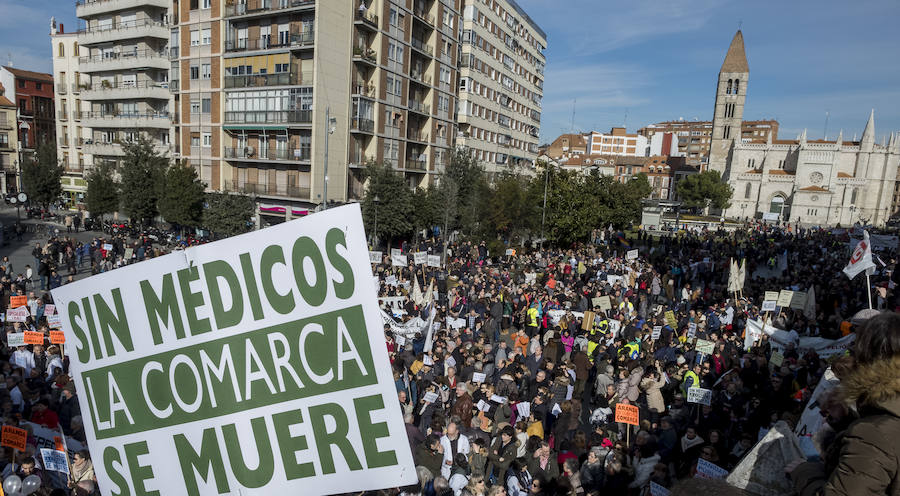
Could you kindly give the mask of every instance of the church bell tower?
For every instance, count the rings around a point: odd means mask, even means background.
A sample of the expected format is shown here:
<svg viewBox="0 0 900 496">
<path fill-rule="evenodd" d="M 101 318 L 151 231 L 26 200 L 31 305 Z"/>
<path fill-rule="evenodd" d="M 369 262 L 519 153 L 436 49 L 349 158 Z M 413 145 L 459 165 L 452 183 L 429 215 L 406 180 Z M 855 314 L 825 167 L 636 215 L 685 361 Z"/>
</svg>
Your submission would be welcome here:
<svg viewBox="0 0 900 496">
<path fill-rule="evenodd" d="M 749 76 L 749 69 L 746 57 L 742 32 L 738 30 L 732 40 L 719 73 L 715 103 L 708 169 L 719 171 L 722 176 L 727 178 L 729 157 L 733 141 L 741 139 L 741 126 Z"/>
</svg>

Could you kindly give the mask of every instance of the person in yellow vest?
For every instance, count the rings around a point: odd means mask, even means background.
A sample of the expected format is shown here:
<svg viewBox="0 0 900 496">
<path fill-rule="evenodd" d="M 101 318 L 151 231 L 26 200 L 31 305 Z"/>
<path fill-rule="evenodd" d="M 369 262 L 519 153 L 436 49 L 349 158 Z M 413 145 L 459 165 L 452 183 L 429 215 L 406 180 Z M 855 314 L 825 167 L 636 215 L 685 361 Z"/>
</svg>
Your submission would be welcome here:
<svg viewBox="0 0 900 496">
<path fill-rule="evenodd" d="M 693 370 L 688 370 L 684 375 L 681 386 L 682 392 L 684 395 L 686 399 L 688 395 L 688 389 L 691 387 L 700 387 L 700 379 L 699 375 L 702 369 L 701 365 L 698 363 L 693 364 Z"/>
<path fill-rule="evenodd" d="M 538 311 L 535 304 L 532 304 L 529 308 L 526 313 L 526 321 L 527 333 L 529 337 L 533 337 L 537 333 L 539 316 Z"/>
<path fill-rule="evenodd" d="M 630 302 L 628 297 L 625 297 L 623 301 L 619 304 L 618 308 L 620 312 L 624 313 L 627 315 L 631 315 L 634 311 L 634 305 Z"/>
</svg>

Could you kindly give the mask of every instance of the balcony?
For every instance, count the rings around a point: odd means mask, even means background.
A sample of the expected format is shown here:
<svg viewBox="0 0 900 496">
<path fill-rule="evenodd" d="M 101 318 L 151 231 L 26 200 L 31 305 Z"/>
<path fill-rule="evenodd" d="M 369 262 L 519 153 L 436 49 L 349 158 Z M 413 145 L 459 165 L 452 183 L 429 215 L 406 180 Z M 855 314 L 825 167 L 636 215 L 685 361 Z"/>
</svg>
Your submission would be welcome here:
<svg viewBox="0 0 900 496">
<path fill-rule="evenodd" d="M 374 49 L 359 47 L 358 46 L 353 48 L 353 60 L 356 62 L 361 62 L 371 66 L 376 66 L 378 62 L 377 61 L 377 53 Z"/>
<path fill-rule="evenodd" d="M 432 15 L 428 15 L 425 9 L 425 6 L 418 2 L 414 6 L 413 13 L 415 18 L 421 21 L 429 27 L 434 28 L 435 26 L 435 17 Z"/>
<path fill-rule="evenodd" d="M 148 81 L 147 80 L 134 82 L 118 82 L 114 83 L 104 82 L 88 86 L 83 90 L 82 97 L 86 101 L 99 100 L 134 99 L 144 99 L 148 98 L 168 100 L 169 96 L 168 82 L 162 82 Z"/>
<path fill-rule="evenodd" d="M 372 134 L 374 131 L 374 122 L 372 119 L 360 118 L 352 118 L 351 121 L 351 127 L 350 125 L 351 132 Z"/>
<path fill-rule="evenodd" d="M 170 46 L 168 50 L 169 58 L 171 60 L 177 60 L 179 57 L 179 47 L 175 46 L 174 48 Z"/>
<path fill-rule="evenodd" d="M 169 91 L 172 93 L 178 92 L 180 87 L 180 80 L 175 79 L 177 80 L 172 80 L 168 82 Z"/>
<path fill-rule="evenodd" d="M 410 80 L 426 86 L 430 86 L 432 82 L 432 78 L 423 72 L 420 73 L 416 72 L 410 72 Z"/>
<path fill-rule="evenodd" d="M 76 17 L 83 18 L 94 16 L 99 14 L 125 10 L 134 10 L 142 7 L 149 6 L 158 7 L 164 9 L 169 7 L 171 0 L 76 0 Z"/>
<path fill-rule="evenodd" d="M 315 0 L 251 0 L 247 3 L 233 3 L 229 5 L 225 5 L 224 17 L 233 17 L 244 16 L 248 17 L 261 16 L 265 15 L 271 12 L 279 12 L 294 9 L 311 8 L 315 6 Z"/>
<path fill-rule="evenodd" d="M 14 129 L 16 128 L 16 124 L 14 120 L 12 121 L 5 119 L 5 115 L 4 118 L 0 119 L 0 130 L 9 130 Z"/>
<path fill-rule="evenodd" d="M 407 157 L 405 161 L 405 170 L 419 171 L 423 172 L 427 171 L 427 164 L 426 160 L 422 159 L 415 159 Z"/>
<path fill-rule="evenodd" d="M 284 48 L 290 48 L 294 49 L 305 48 L 310 48 L 314 45 L 315 37 L 314 29 L 309 29 L 305 31 L 290 33 L 289 40 L 282 44 L 278 39 L 249 39 L 243 38 L 239 39 L 225 40 L 225 52 L 234 52 L 255 51 Z"/>
<path fill-rule="evenodd" d="M 117 142 L 105 142 L 95 141 L 91 139 L 83 139 L 83 153 L 100 156 L 116 156 L 120 157 L 125 155 L 121 143 Z M 172 152 L 173 147 L 169 145 L 159 144 L 154 144 L 153 147 L 156 153 L 164 156 Z"/>
<path fill-rule="evenodd" d="M 408 140 L 417 142 L 419 143 L 428 144 L 429 138 L 427 134 L 423 132 L 419 132 L 411 130 L 407 130 L 407 136 L 406 136 Z"/>
<path fill-rule="evenodd" d="M 170 36 L 169 28 L 161 22 L 145 18 L 133 21 L 119 22 L 114 22 L 110 24 L 98 25 L 78 31 L 78 41 L 81 46 L 86 46 L 123 40 L 143 38 L 156 38 L 164 40 L 168 40 Z"/>
<path fill-rule="evenodd" d="M 358 26 L 377 31 L 379 28 L 378 24 L 379 20 L 378 16 L 367 11 L 360 11 L 358 8 L 355 13 L 354 21 Z"/>
<path fill-rule="evenodd" d="M 278 111 L 275 110 L 271 111 L 225 111 L 225 124 L 258 124 L 262 126 L 272 124 L 287 124 L 310 125 L 312 120 L 312 110 L 290 110 Z"/>
<path fill-rule="evenodd" d="M 352 96 L 357 97 L 361 97 L 373 99 L 375 98 L 375 89 L 374 85 L 370 83 L 368 84 L 357 83 L 352 86 Z"/>
<path fill-rule="evenodd" d="M 84 127 L 95 128 L 143 128 L 168 129 L 171 124 L 169 112 L 122 113 L 84 112 L 82 118 Z"/>
<path fill-rule="evenodd" d="M 285 149 L 264 149 L 258 150 L 253 147 L 248 146 L 235 148 L 225 147 L 225 158 L 230 160 L 261 161 L 285 161 L 290 162 L 309 161 L 311 156 L 310 147 Z"/>
<path fill-rule="evenodd" d="M 423 41 L 413 37 L 411 40 L 411 44 L 414 49 L 419 51 L 430 57 L 433 57 L 433 47 L 427 44 Z"/>
<path fill-rule="evenodd" d="M 163 70 L 170 69 L 170 63 L 166 51 L 148 50 L 132 50 L 128 51 L 108 53 L 104 55 L 79 57 L 79 70 L 83 73 L 118 71 L 129 69 L 153 68 Z"/>
<path fill-rule="evenodd" d="M 264 196 L 269 196 L 293 198 L 307 200 L 310 196 L 310 187 L 300 187 L 291 185 L 277 184 L 273 185 L 269 184 L 242 182 L 230 180 L 225 180 L 224 189 L 227 191 Z"/>
<path fill-rule="evenodd" d="M 57 114 L 57 120 L 65 121 L 68 120 L 68 116 L 66 111 L 58 111 Z"/>
<path fill-rule="evenodd" d="M 430 106 L 417 101 L 416 100 L 410 99 L 408 102 L 408 106 L 409 110 L 428 116 L 430 116 Z"/>
<path fill-rule="evenodd" d="M 308 72 L 298 73 L 294 72 L 286 73 L 246 75 L 226 75 L 225 78 L 225 89 L 252 87 L 289 86 L 309 86 L 313 84 L 313 72 L 309 71 Z"/>
<path fill-rule="evenodd" d="M 77 83 L 73 83 L 71 86 L 71 91 L 73 94 L 77 94 L 81 93 L 82 85 Z"/>
</svg>

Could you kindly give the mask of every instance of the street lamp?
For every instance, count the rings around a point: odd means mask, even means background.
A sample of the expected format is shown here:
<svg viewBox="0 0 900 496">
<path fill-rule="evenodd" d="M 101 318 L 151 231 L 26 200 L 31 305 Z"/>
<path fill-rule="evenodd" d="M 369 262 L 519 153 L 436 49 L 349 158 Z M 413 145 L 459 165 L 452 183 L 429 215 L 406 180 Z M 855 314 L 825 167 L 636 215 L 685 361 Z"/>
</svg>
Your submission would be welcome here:
<svg viewBox="0 0 900 496">
<path fill-rule="evenodd" d="M 373 242 L 373 248 L 377 250 L 377 240 L 378 242 L 377 234 L 377 208 L 380 201 L 377 193 L 373 199 L 374 207 L 374 219 Z"/>
<path fill-rule="evenodd" d="M 323 195 L 322 210 L 327 209 L 327 195 L 328 173 L 329 140 L 329 136 L 334 133 L 336 126 L 336 119 L 330 116 L 330 106 L 326 108 L 326 129 L 325 142 L 324 165 L 324 174 Z"/>
</svg>

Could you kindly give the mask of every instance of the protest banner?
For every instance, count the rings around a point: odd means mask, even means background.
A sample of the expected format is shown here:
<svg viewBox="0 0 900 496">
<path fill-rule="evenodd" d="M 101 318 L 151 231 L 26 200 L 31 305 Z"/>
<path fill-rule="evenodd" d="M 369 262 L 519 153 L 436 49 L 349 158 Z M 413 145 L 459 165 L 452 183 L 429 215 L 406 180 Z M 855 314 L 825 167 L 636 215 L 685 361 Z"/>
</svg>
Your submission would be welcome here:
<svg viewBox="0 0 900 496">
<path fill-rule="evenodd" d="M 764 300 L 765 301 L 777 301 L 779 296 L 779 292 L 775 291 L 765 291 Z"/>
<path fill-rule="evenodd" d="M 11 308 L 7 309 L 6 314 L 6 318 L 7 322 L 26 322 L 30 314 L 27 307 L 23 306 L 16 308 Z"/>
<path fill-rule="evenodd" d="M 781 290 L 779 294 L 778 298 L 776 302 L 778 307 L 784 308 L 788 308 L 793 297 L 793 291 L 785 290 Z"/>
<path fill-rule="evenodd" d="M 472 381 L 475 383 L 482 383 L 484 382 L 486 378 L 486 374 L 484 373 L 478 372 L 474 372 L 473 374 Z"/>
<path fill-rule="evenodd" d="M 149 493 L 192 495 L 237 494 L 250 495 L 343 493 L 409 485 L 417 480 L 385 345 L 382 322 L 371 282 L 372 275 L 359 204 L 350 204 L 260 230 L 201 245 L 103 273 L 52 290 L 53 298 L 61 310 L 76 389 L 90 400 L 80 402 L 87 440 L 97 457 L 94 471 L 104 495 Z"/>
<path fill-rule="evenodd" d="M 776 301 L 772 300 L 765 300 L 767 301 L 763 301 L 761 309 L 764 312 L 774 312 L 776 309 L 776 305 L 777 307 Z"/>
<path fill-rule="evenodd" d="M 46 304 L 44 307 L 44 314 L 45 316 L 54 315 L 56 314 L 56 308 L 54 304 Z"/>
<path fill-rule="evenodd" d="M 800 337 L 794 332 L 789 332 L 776 328 L 770 324 L 763 325 L 762 321 L 750 319 L 746 321 L 747 339 L 745 343 L 745 348 L 751 335 L 758 336 L 765 333 L 773 350 L 783 353 L 787 343 L 794 343 L 799 353 L 804 354 L 809 350 L 815 351 L 820 358 L 826 359 L 834 355 L 845 353 L 854 343 L 856 335 L 852 333 L 836 340 L 817 337 Z"/>
<path fill-rule="evenodd" d="M 105 243 L 101 246 L 103 250 L 108 252 L 113 250 L 113 245 L 109 243 Z"/>
<path fill-rule="evenodd" d="M 7 333 L 7 345 L 11 348 L 22 346 L 26 345 L 25 341 L 25 337 L 24 333 Z"/>
<path fill-rule="evenodd" d="M 369 255 L 370 263 L 373 264 L 380 264 L 382 261 L 383 256 L 383 252 L 379 251 L 369 251 Z"/>
<path fill-rule="evenodd" d="M 414 264 L 417 265 L 427 264 L 428 253 L 426 252 L 414 252 Z"/>
<path fill-rule="evenodd" d="M 7 447 L 23 452 L 25 451 L 26 447 L 28 434 L 26 430 L 3 424 L 0 439 L 0 446 Z"/>
<path fill-rule="evenodd" d="M 423 401 L 427 403 L 434 403 L 438 398 L 438 394 L 435 392 L 430 391 L 425 393 L 423 397 Z"/>
<path fill-rule="evenodd" d="M 624 423 L 630 425 L 639 425 L 639 406 L 617 403 L 615 411 L 615 422 L 620 423 Z"/>
<path fill-rule="evenodd" d="M 62 324 L 61 318 L 59 314 L 55 314 L 46 316 L 48 326 L 52 328 L 60 328 Z"/>
<path fill-rule="evenodd" d="M 28 302 L 27 300 L 27 296 L 11 296 L 10 301 L 9 308 L 15 308 L 27 306 Z"/>
<path fill-rule="evenodd" d="M 634 260 L 638 258 L 638 251 L 637 249 L 633 249 L 626 252 L 626 260 Z"/>
<path fill-rule="evenodd" d="M 508 398 L 494 394 L 493 393 L 489 399 L 494 402 L 501 404 L 505 404 L 508 400 Z"/>
<path fill-rule="evenodd" d="M 651 481 L 650 484 L 650 496 L 670 496 L 670 491 L 664 487 L 660 485 L 655 482 Z"/>
<path fill-rule="evenodd" d="M 695 403 L 710 406 L 712 399 L 712 390 L 696 387 L 689 387 L 688 390 L 688 396 L 687 401 L 690 403 Z"/>
<path fill-rule="evenodd" d="M 43 462 L 44 471 L 45 470 L 55 471 L 67 474 L 69 473 L 69 468 L 65 452 L 53 449 L 41 448 L 40 451 Z"/>
<path fill-rule="evenodd" d="M 698 339 L 696 343 L 696 349 L 697 351 L 706 355 L 712 355 L 715 349 L 715 342 L 707 340 Z"/>
<path fill-rule="evenodd" d="M 728 471 L 722 468 L 717 465 L 702 458 L 699 458 L 697 462 L 697 469 L 695 477 L 715 479 L 721 479 L 728 476 Z"/>
<path fill-rule="evenodd" d="M 689 339 L 693 339 L 696 335 L 697 328 L 697 324 L 692 322 L 688 324 L 688 329 L 687 338 Z M 670 326 L 674 328 L 676 326 Z"/>
<path fill-rule="evenodd" d="M 599 305 L 602 311 L 608 311 L 612 308 L 611 301 L 609 296 L 602 296 L 598 298 L 600 298 Z"/>
<path fill-rule="evenodd" d="M 50 344 L 65 344 L 65 335 L 63 331 L 50 331 Z"/>
<path fill-rule="evenodd" d="M 784 360 L 784 356 L 781 352 L 776 350 L 772 352 L 769 362 L 773 367 L 779 367 L 783 364 Z"/>
<path fill-rule="evenodd" d="M 440 268 L 441 264 L 441 257 L 438 255 L 428 255 L 427 259 L 427 263 L 428 267 Z"/>
<path fill-rule="evenodd" d="M 530 415 L 530 402 L 520 402 L 516 404 L 517 413 L 519 418 L 527 419 Z"/>
<path fill-rule="evenodd" d="M 511 248 L 509 248 L 505 250 L 505 256 L 515 256 L 516 252 L 516 250 Z"/>
<path fill-rule="evenodd" d="M 652 329 L 651 335 L 651 339 L 655 341 L 659 339 L 661 335 L 662 326 L 654 326 Z"/>
<path fill-rule="evenodd" d="M 673 311 L 669 310 L 665 312 L 664 316 L 667 323 L 672 329 L 676 329 L 678 324 L 677 320 Z"/>
<path fill-rule="evenodd" d="M 42 345 L 44 342 L 44 335 L 40 332 L 24 331 L 24 338 L 25 344 L 38 345 Z"/>
<path fill-rule="evenodd" d="M 21 425 L 30 429 L 37 448 L 45 448 L 59 450 L 64 450 L 68 453 L 70 460 L 74 457 L 75 453 L 87 447 L 75 439 L 70 437 L 63 438 L 60 430 L 52 430 L 37 424 L 30 422 L 23 422 Z"/>
<path fill-rule="evenodd" d="M 746 494 L 759 495 L 786 495 L 795 494 L 792 480 L 785 476 L 784 470 L 785 466 L 798 459 L 805 459 L 796 436 L 791 433 L 789 425 L 784 421 L 778 421 L 756 444 L 742 459 L 727 477 L 726 481 L 731 485 L 746 491 Z M 700 468 L 698 463 L 698 472 Z"/>
<path fill-rule="evenodd" d="M 581 329 L 586 331 L 590 331 L 593 327 L 595 316 L 594 312 L 590 311 L 586 311 L 583 313 L 583 317 Z"/>
<path fill-rule="evenodd" d="M 393 266 L 402 266 L 404 267 L 408 265 L 408 261 L 407 256 L 403 254 L 401 249 L 391 249 L 391 260 Z"/>
<path fill-rule="evenodd" d="M 804 309 L 807 299 L 807 293 L 802 291 L 795 291 L 792 296 L 790 304 L 790 308 L 795 309 Z"/>
</svg>

